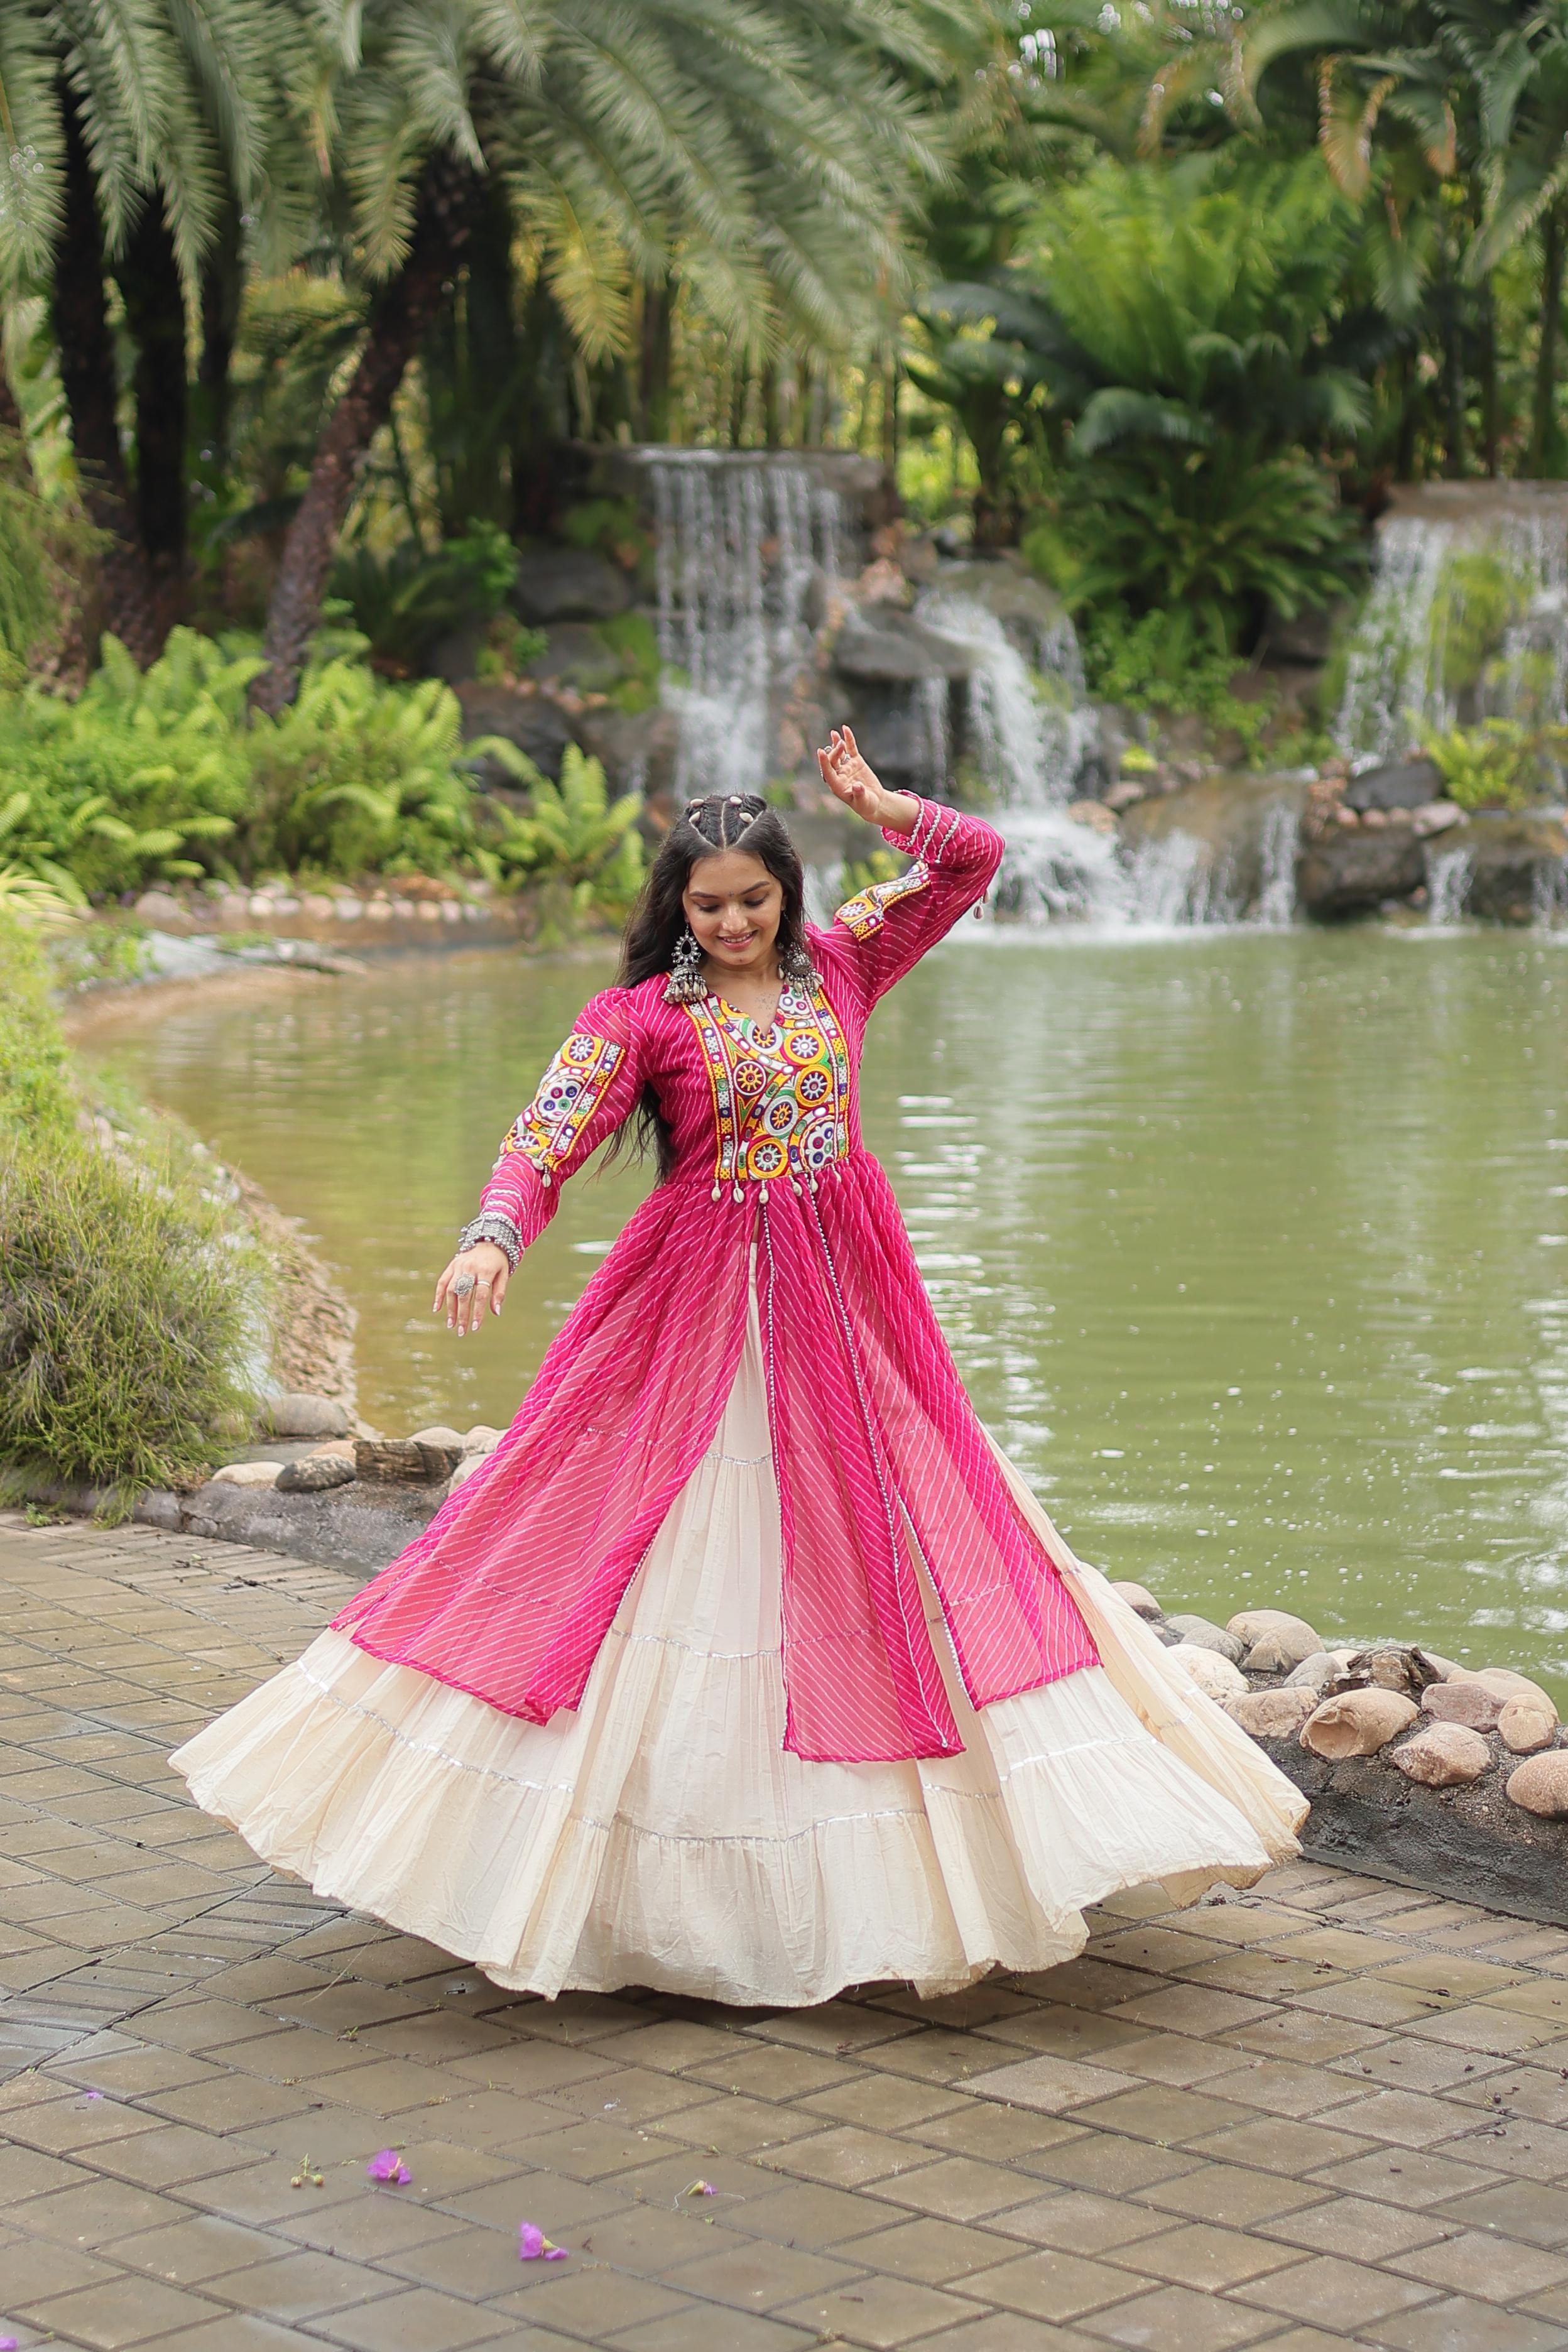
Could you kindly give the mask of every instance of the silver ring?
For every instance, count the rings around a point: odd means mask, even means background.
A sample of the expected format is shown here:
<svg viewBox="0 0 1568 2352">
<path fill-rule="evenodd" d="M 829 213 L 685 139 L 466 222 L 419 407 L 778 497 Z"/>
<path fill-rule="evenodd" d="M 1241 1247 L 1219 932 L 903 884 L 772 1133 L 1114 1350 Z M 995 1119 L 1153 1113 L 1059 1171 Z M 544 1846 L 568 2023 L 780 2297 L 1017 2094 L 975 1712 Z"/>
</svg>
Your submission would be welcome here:
<svg viewBox="0 0 1568 2352">
<path fill-rule="evenodd" d="M 458 1275 L 455 1279 L 452 1286 L 454 1295 L 460 1297 L 465 1297 L 476 1288 L 476 1277 L 472 1273 L 465 1272 Z"/>
</svg>

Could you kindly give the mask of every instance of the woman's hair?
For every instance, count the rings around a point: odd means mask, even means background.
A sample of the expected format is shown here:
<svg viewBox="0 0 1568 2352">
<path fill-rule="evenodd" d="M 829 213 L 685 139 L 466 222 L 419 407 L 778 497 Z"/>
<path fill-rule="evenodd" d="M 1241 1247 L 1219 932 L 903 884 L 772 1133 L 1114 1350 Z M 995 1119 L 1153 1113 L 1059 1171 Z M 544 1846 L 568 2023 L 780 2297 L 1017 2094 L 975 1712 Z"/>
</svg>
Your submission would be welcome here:
<svg viewBox="0 0 1568 2352">
<path fill-rule="evenodd" d="M 732 848 L 757 857 L 781 887 L 783 900 L 775 948 L 781 961 L 805 951 L 805 877 L 801 860 L 781 815 L 756 794 L 712 794 L 688 803 L 661 845 L 624 932 L 618 984 L 629 987 L 670 970 L 678 942 L 688 924 L 682 901 L 693 867 L 703 859 Z M 661 1181 L 672 1171 L 674 1157 L 668 1124 L 660 1117 L 653 1088 L 643 1089 L 634 1121 L 622 1130 L 606 1159 L 613 1159 L 625 1140 L 639 1158 L 653 1145 Z"/>
</svg>

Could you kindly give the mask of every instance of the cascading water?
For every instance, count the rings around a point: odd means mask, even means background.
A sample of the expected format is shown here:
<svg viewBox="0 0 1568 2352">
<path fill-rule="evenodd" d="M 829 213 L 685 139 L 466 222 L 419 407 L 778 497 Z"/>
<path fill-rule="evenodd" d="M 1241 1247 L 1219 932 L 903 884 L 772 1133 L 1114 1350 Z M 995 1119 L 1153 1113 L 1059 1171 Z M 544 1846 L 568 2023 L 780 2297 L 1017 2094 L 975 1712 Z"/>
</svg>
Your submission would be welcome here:
<svg viewBox="0 0 1568 2352">
<path fill-rule="evenodd" d="M 814 574 L 831 582 L 837 576 L 842 520 L 837 494 L 816 482 L 806 466 L 773 456 L 753 460 L 690 450 L 667 453 L 649 460 L 655 507 L 658 646 L 663 663 L 684 674 L 685 683 L 665 685 L 665 699 L 680 719 L 674 786 L 684 796 L 721 789 L 757 791 L 768 778 L 775 700 L 811 648 L 804 614 Z"/>
</svg>

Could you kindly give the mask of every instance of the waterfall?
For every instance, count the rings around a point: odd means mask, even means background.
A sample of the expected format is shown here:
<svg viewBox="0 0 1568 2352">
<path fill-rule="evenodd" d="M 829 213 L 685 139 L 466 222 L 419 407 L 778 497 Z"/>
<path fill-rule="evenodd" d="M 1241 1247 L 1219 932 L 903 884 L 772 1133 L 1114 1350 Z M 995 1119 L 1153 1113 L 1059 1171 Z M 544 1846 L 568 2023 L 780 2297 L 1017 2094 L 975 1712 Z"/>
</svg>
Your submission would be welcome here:
<svg viewBox="0 0 1568 2352">
<path fill-rule="evenodd" d="M 1260 883 L 1255 919 L 1260 927 L 1273 929 L 1288 927 L 1293 918 L 1296 896 L 1296 866 L 1300 837 L 1300 811 L 1289 801 L 1275 803 L 1265 814 L 1260 841 Z"/>
<path fill-rule="evenodd" d="M 1456 848 L 1439 854 L 1429 860 L 1427 920 L 1430 925 L 1453 925 L 1464 915 L 1473 875 L 1474 855 L 1470 849 Z"/>
<path fill-rule="evenodd" d="M 1046 810 L 1067 803 L 1075 781 L 1098 745 L 1099 725 L 1093 708 L 1085 698 L 1081 657 L 1075 632 L 1065 614 L 1048 630 L 1037 631 L 1035 648 L 1037 686 L 1026 661 L 996 615 L 971 597 L 948 595 L 937 585 L 920 598 L 915 615 L 924 625 L 963 647 L 973 664 L 964 691 L 964 733 L 971 755 L 1005 811 Z"/>
<path fill-rule="evenodd" d="M 1431 513 L 1396 513 L 1380 527 L 1376 572 L 1365 605 L 1347 646 L 1344 686 L 1333 730 L 1337 748 L 1357 768 L 1404 757 L 1425 729 L 1441 730 L 1491 716 L 1561 724 L 1568 716 L 1568 505 L 1557 498 L 1522 509 L 1470 499 Z"/>
<path fill-rule="evenodd" d="M 718 790 L 759 791 L 769 776 L 775 696 L 784 692 L 811 645 L 805 616 L 807 592 L 816 573 L 837 577 L 843 521 L 837 494 L 816 484 L 805 465 L 774 455 L 750 457 L 695 450 L 665 452 L 648 461 L 654 496 L 658 645 L 662 662 L 684 673 L 684 683 L 666 684 L 663 698 L 679 716 L 675 788 L 684 797 Z"/>
</svg>

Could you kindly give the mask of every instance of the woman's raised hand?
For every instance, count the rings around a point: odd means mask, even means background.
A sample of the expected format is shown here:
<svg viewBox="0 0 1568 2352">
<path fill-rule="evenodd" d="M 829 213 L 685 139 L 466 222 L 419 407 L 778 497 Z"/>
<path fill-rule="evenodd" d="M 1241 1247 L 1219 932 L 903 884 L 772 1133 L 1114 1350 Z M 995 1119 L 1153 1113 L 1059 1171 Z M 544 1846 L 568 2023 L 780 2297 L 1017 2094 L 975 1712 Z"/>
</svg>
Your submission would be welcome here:
<svg viewBox="0 0 1568 2352">
<path fill-rule="evenodd" d="M 504 1251 L 492 1243 L 479 1243 L 456 1255 L 438 1277 L 432 1311 L 438 1316 L 445 1302 L 447 1328 L 463 1336 L 477 1330 L 486 1310 L 500 1314 L 512 1267 Z"/>
<path fill-rule="evenodd" d="M 847 726 L 832 730 L 827 747 L 818 749 L 816 755 L 822 777 L 834 794 L 865 822 L 907 833 L 918 820 L 919 803 L 913 795 L 887 792 L 858 750 L 852 730 Z"/>
</svg>

